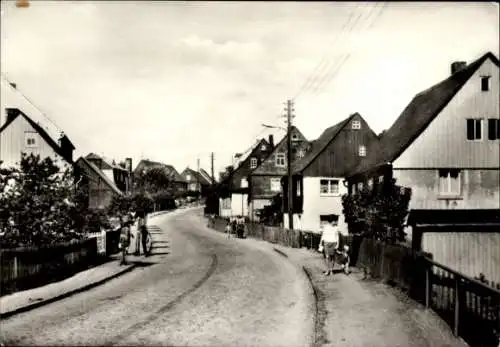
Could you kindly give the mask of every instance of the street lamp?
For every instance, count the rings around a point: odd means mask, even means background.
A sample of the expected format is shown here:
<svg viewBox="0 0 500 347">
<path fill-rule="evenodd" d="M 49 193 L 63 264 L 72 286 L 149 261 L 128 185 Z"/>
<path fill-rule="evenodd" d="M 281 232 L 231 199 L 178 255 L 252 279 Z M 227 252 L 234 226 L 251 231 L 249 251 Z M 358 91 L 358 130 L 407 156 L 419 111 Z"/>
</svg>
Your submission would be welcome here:
<svg viewBox="0 0 500 347">
<path fill-rule="evenodd" d="M 263 127 L 284 130 L 287 134 L 287 172 L 288 184 L 287 195 L 288 197 L 287 210 L 289 221 L 288 229 L 293 230 L 293 188 L 292 181 L 291 158 L 291 128 L 290 123 L 287 129 L 283 127 L 264 124 L 261 124 Z"/>
</svg>

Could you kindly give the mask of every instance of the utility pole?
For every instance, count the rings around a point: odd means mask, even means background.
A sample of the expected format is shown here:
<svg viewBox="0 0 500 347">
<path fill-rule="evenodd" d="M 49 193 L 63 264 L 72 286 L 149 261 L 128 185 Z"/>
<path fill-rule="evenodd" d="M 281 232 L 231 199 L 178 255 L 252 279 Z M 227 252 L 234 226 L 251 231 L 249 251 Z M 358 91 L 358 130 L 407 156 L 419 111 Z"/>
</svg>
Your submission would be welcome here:
<svg viewBox="0 0 500 347">
<path fill-rule="evenodd" d="M 212 151 L 211 156 L 211 169 L 212 185 L 213 185 L 215 181 L 214 172 L 214 154 Z"/>
<path fill-rule="evenodd" d="M 200 160 L 201 159 L 197 158 L 197 173 L 196 177 L 197 181 L 197 186 L 201 194 L 201 186 L 199 178 L 200 174 Z"/>
<path fill-rule="evenodd" d="M 291 136 L 293 113 L 294 109 L 293 108 L 293 100 L 288 100 L 286 104 L 287 106 L 285 109 L 287 112 L 286 116 L 287 120 L 287 165 L 288 187 L 288 192 L 287 196 L 288 196 L 287 200 L 288 204 L 287 208 L 289 223 L 289 230 L 293 230 L 293 191 L 292 168 L 291 163 L 292 159 L 291 152 Z"/>
</svg>

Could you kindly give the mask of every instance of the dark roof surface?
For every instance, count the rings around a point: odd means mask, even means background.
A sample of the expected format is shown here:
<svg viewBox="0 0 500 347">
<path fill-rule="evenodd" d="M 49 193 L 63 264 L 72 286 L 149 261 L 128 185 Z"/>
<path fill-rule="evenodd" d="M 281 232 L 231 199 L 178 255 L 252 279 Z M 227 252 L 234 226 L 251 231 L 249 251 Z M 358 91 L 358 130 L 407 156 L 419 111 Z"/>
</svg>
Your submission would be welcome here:
<svg viewBox="0 0 500 347">
<path fill-rule="evenodd" d="M 175 182 L 181 182 L 185 183 L 186 181 L 177 171 L 172 165 L 168 165 L 160 162 L 157 162 L 146 159 L 142 159 L 138 164 L 134 170 L 135 173 L 141 166 L 142 166 L 146 168 L 146 169 L 157 168 L 163 168 L 167 177 Z"/>
<path fill-rule="evenodd" d="M 482 64 L 489 58 L 498 66 L 499 64 L 498 58 L 490 52 L 484 55 L 464 68 L 455 73 L 444 80 L 416 95 L 391 127 L 383 135 L 372 151 L 373 155 L 365 157 L 350 175 L 360 174 L 371 170 L 393 161 L 399 157 L 409 146 L 429 125 L 452 99 Z"/>
<path fill-rule="evenodd" d="M 36 131 L 56 153 L 69 163 L 72 164 L 73 162 L 71 158 L 66 154 L 64 152 L 61 148 L 43 128 L 42 126 L 34 121 L 20 110 L 19 109 L 15 109 L 17 113 L 13 116 L 9 118 L 9 119 L 0 129 L 0 133 L 5 129 L 20 115 L 26 119 L 26 120 Z"/>
<path fill-rule="evenodd" d="M 77 160 L 77 164 L 82 161 L 84 163 L 102 179 L 113 191 L 119 195 L 124 195 L 111 179 L 104 174 L 95 164 L 91 162 L 87 159 L 83 157 L 81 157 Z"/>
<path fill-rule="evenodd" d="M 312 147 L 309 153 L 301 159 L 296 162 L 292 164 L 292 170 L 294 174 L 302 172 L 305 169 L 318 157 L 335 138 L 340 132 L 344 127 L 355 116 L 360 114 L 355 113 L 350 116 L 342 121 L 333 126 L 326 129 L 321 135 L 318 139 L 314 140 L 311 144 Z"/>
</svg>

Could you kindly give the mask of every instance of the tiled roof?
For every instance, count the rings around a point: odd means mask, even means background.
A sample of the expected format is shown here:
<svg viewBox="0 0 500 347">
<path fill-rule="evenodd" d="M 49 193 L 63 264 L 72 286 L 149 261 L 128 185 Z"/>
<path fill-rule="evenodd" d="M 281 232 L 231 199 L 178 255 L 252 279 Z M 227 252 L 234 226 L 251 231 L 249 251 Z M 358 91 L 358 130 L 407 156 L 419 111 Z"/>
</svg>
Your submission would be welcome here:
<svg viewBox="0 0 500 347">
<path fill-rule="evenodd" d="M 119 195 L 123 195 L 123 194 L 114 183 L 115 182 L 112 182 L 110 178 L 105 175 L 98 167 L 87 159 L 83 157 L 80 157 L 77 162 L 82 161 L 103 180 L 104 183 L 110 187 L 113 191 Z"/>
<path fill-rule="evenodd" d="M 104 169 L 111 169 L 111 168 L 127 171 L 127 169 L 117 164 L 113 164 L 113 160 L 109 158 L 102 156 L 100 156 L 94 153 L 89 153 L 85 158 L 88 160 L 102 160 L 102 161 L 107 167 Z"/>
<path fill-rule="evenodd" d="M 295 174 L 302 172 L 305 169 L 318 157 L 335 138 L 349 121 L 355 116 L 359 113 L 354 113 L 346 119 L 327 129 L 322 133 L 320 137 L 311 143 L 311 149 L 308 154 L 298 161 L 292 164 L 292 172 Z"/>
<path fill-rule="evenodd" d="M 364 158 L 350 175 L 352 175 L 364 173 L 388 163 L 392 162 L 399 157 L 418 136 L 422 133 L 459 91 L 482 64 L 489 58 L 498 66 L 499 64 L 498 58 L 494 56 L 490 51 L 477 60 L 452 75 L 439 83 L 416 95 L 392 126 L 384 134 L 371 152 L 373 155 Z"/>
<path fill-rule="evenodd" d="M 210 183 L 208 184 L 210 184 L 214 183 L 212 178 L 202 167 L 200 170 L 201 175 Z"/>
<path fill-rule="evenodd" d="M 8 119 L 8 120 L 0 129 L 0 133 L 5 129 L 20 115 L 26 119 L 26 120 L 53 150 L 60 156 L 69 163 L 72 164 L 73 162 L 72 160 L 61 148 L 43 128 L 41 125 L 35 122 L 23 112 L 19 109 L 15 109 L 17 113 Z"/>
<path fill-rule="evenodd" d="M 155 168 L 163 168 L 167 177 L 175 182 L 186 182 L 186 181 L 177 171 L 172 165 L 168 165 L 163 163 L 153 161 L 146 159 L 142 159 L 136 167 L 134 171 L 136 171 L 139 167 L 143 166 L 148 169 Z"/>
</svg>

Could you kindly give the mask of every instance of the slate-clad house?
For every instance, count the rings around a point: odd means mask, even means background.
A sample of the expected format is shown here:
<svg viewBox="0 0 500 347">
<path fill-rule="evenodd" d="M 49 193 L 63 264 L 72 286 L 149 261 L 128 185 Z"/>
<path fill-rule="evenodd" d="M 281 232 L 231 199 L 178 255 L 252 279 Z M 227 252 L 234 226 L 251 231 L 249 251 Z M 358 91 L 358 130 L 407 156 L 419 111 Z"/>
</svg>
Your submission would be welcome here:
<svg viewBox="0 0 500 347">
<path fill-rule="evenodd" d="M 342 212 L 341 196 L 347 192 L 347 188 L 344 183 L 347 173 L 358 164 L 359 160 L 370 153 L 374 144 L 378 142 L 378 138 L 360 114 L 354 113 L 343 121 L 325 130 L 317 140 L 313 141 L 311 149 L 305 157 L 292 164 L 293 180 L 293 212 L 294 228 L 316 232 L 320 232 L 323 222 L 335 215 L 339 217 L 339 228 L 342 233 L 347 233 L 347 229 Z M 286 212 L 288 201 L 288 180 L 286 175 L 283 179 L 283 207 Z M 284 212 L 284 227 L 288 229 L 288 214 Z"/>
<path fill-rule="evenodd" d="M 210 175 L 202 168 L 200 168 L 200 173 L 209 184 L 211 185 L 215 183 L 216 183 L 214 178 Z"/>
<path fill-rule="evenodd" d="M 187 191 L 189 192 L 204 193 L 211 184 L 211 183 L 205 176 L 193 169 L 187 167 L 181 174 L 182 178 L 187 182 Z"/>
<path fill-rule="evenodd" d="M 249 199 L 249 215 L 254 221 L 258 220 L 258 211 L 271 204 L 273 197 L 281 193 L 281 177 L 287 174 L 287 135 L 285 135 L 281 141 L 277 144 L 269 156 L 262 161 L 249 175 L 249 186 L 250 190 Z M 296 127 L 292 127 L 291 132 L 291 147 L 292 163 L 299 159 L 304 157 L 309 150 L 310 144 L 304 136 Z"/>
<path fill-rule="evenodd" d="M 132 175 L 130 170 L 131 164 L 131 158 L 127 158 L 125 162 L 128 164 L 128 168 L 117 165 L 114 161 L 104 157 L 102 157 L 94 153 L 89 153 L 85 158 L 90 162 L 94 164 L 99 170 L 105 174 L 122 193 L 126 194 L 130 194 L 132 189 Z"/>
<path fill-rule="evenodd" d="M 148 170 L 154 168 L 162 168 L 169 179 L 170 179 L 172 188 L 175 196 L 178 197 L 185 195 L 187 191 L 187 183 L 172 165 L 167 165 L 162 163 L 149 160 L 143 158 L 136 167 L 133 172 L 134 176 L 140 173 Z"/>
<path fill-rule="evenodd" d="M 469 230 L 474 224 L 476 232 L 495 231 L 499 236 L 500 224 L 500 139 L 499 60 L 492 53 L 488 53 L 468 65 L 464 62 L 456 62 L 451 65 L 451 74 L 444 80 L 416 95 L 392 126 L 385 134 L 370 156 L 363 160 L 351 174 L 349 180 L 350 189 L 353 194 L 365 184 L 375 184 L 395 178 L 398 185 L 412 189 L 408 224 L 413 228 L 412 246 L 433 253 L 437 261 L 447 263 L 446 255 L 440 251 L 444 247 L 442 239 L 435 241 L 446 233 L 455 233 L 461 230 Z M 490 248 L 500 250 L 500 237 L 493 240 L 490 232 L 482 244 L 480 254 L 486 254 Z M 471 239 L 465 243 L 471 245 Z M 475 253 L 469 250 L 468 254 Z"/>
<path fill-rule="evenodd" d="M 219 215 L 223 217 L 238 216 L 248 216 L 248 196 L 249 192 L 248 175 L 254 169 L 270 154 L 274 145 L 272 136 L 269 136 L 269 143 L 264 139 L 262 139 L 253 146 L 248 156 L 241 158 L 239 164 L 232 173 L 221 185 L 225 187 L 221 193 L 219 205 Z"/>
</svg>

